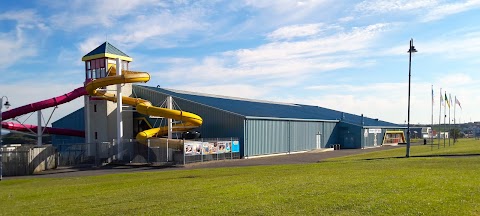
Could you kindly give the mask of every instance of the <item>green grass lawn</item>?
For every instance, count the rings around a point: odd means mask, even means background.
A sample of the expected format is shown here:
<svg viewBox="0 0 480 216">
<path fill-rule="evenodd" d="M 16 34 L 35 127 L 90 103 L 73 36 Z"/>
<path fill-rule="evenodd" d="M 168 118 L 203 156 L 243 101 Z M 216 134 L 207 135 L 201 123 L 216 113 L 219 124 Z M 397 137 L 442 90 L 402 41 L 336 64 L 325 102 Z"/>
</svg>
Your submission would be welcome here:
<svg viewBox="0 0 480 216">
<path fill-rule="evenodd" d="M 0 182 L 0 215 L 172 215 L 425 215 L 480 215 L 480 156 L 443 157 L 438 155 L 469 155 L 480 154 L 480 140 L 463 140 L 454 146 L 431 150 L 430 146 L 412 146 L 412 158 L 396 158 L 405 154 L 405 148 L 396 149 L 335 159 L 315 164 L 208 169 L 148 172 L 73 178 L 55 178 L 17 179 Z M 435 157 L 425 157 L 429 155 L 436 155 Z"/>
<path fill-rule="evenodd" d="M 453 138 L 451 141 L 449 146 L 447 139 L 444 146 L 443 138 L 439 144 L 438 140 L 434 140 L 433 146 L 429 139 L 427 145 L 419 144 L 411 146 L 410 157 L 429 157 L 442 156 L 440 157 L 449 156 L 461 156 L 476 155 L 480 156 L 480 140 L 468 139 L 459 139 L 457 143 L 453 145 Z M 403 148 L 397 148 L 383 151 L 379 151 L 362 154 L 355 155 L 351 156 L 330 159 L 330 161 L 356 160 L 363 159 L 395 158 L 406 156 L 406 147 Z"/>
</svg>

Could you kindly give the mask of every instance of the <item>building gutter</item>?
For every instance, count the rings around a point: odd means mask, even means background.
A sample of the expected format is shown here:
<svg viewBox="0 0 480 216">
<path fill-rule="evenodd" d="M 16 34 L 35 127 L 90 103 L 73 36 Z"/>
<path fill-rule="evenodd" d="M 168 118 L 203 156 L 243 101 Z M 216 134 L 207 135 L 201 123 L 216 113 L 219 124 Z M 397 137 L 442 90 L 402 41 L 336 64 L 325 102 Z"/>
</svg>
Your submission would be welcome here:
<svg viewBox="0 0 480 216">
<path fill-rule="evenodd" d="M 270 117 L 251 116 L 250 116 L 245 116 L 245 119 L 262 120 L 269 120 L 286 121 L 295 121 L 312 122 L 328 122 L 337 123 L 341 121 L 337 120 L 331 120 L 313 119 L 308 119 L 290 118 Z"/>
</svg>

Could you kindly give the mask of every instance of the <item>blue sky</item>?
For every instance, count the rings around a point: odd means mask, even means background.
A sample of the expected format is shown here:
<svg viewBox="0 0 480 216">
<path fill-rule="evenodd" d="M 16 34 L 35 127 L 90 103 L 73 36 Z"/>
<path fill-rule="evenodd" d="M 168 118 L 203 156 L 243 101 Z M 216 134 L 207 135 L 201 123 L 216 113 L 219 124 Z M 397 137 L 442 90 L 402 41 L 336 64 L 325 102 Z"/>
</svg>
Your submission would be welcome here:
<svg viewBox="0 0 480 216">
<path fill-rule="evenodd" d="M 25 1 L 0 1 L 0 94 L 8 96 L 11 104 L 15 107 L 64 94 L 82 85 L 84 75 L 81 57 L 106 40 L 133 58 L 132 70 L 149 72 L 153 77 L 147 85 L 230 96 L 314 105 L 403 124 L 407 118 L 408 56 L 409 40 L 413 37 L 415 46 L 419 52 L 414 54 L 412 64 L 411 123 L 431 123 L 431 85 L 435 91 L 434 121 L 438 122 L 440 87 L 458 98 L 463 108 L 456 111 L 458 121 L 480 121 L 480 113 L 476 111 L 480 104 L 479 66 L 480 40 L 480 0 L 449 1 L 445 0 L 380 0 L 358 1 L 311 0 L 298 1 L 242 0 L 232 1 L 210 0 L 200 1 L 176 0 L 119 0 Z M 78 99 L 55 110 L 52 120 L 58 119 L 82 106 L 84 100 Z M 32 124 L 37 118 L 25 116 L 19 120 Z"/>
</svg>

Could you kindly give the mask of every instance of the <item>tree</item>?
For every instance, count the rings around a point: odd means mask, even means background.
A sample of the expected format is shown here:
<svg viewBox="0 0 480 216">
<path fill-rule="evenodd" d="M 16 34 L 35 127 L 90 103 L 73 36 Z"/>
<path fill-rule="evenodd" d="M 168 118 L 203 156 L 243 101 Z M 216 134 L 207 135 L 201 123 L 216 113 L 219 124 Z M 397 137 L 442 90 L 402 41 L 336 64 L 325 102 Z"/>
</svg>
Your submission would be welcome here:
<svg viewBox="0 0 480 216">
<path fill-rule="evenodd" d="M 5 144 L 37 144 L 37 140 L 36 137 L 32 136 L 28 136 L 23 134 L 15 133 L 8 133 L 10 134 L 3 135 L 2 138 L 2 143 Z M 49 135 L 44 135 L 42 139 L 43 143 L 51 143 L 51 136 Z"/>
<path fill-rule="evenodd" d="M 453 137 L 455 143 L 457 139 L 462 137 L 460 136 L 463 134 L 461 134 L 459 129 L 455 128 L 451 128 L 449 131 L 450 136 Z"/>
</svg>

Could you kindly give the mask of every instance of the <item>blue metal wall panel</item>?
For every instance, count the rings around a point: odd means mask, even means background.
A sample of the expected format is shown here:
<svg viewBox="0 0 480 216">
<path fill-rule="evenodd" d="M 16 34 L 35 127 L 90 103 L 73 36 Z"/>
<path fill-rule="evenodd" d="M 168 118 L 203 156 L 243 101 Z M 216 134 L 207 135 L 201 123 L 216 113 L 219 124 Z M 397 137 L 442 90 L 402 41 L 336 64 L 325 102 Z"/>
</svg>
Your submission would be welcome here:
<svg viewBox="0 0 480 216">
<path fill-rule="evenodd" d="M 245 156 L 252 156 L 272 154 L 279 153 L 287 153 L 289 150 L 289 122 L 285 121 L 266 120 L 248 119 L 246 122 L 246 131 L 245 150 L 246 148 Z"/>
<path fill-rule="evenodd" d="M 83 107 L 79 109 L 60 119 L 52 123 L 52 127 L 57 128 L 62 128 L 79 130 L 84 131 L 85 129 L 84 113 L 84 109 Z M 53 145 L 66 144 L 81 143 L 85 143 L 85 138 L 83 137 L 76 137 L 60 135 L 52 135 L 52 143 Z"/>
<path fill-rule="evenodd" d="M 306 121 L 282 120 L 254 119 L 246 119 L 246 136 L 245 140 L 246 156 L 254 156 L 281 153 L 288 153 L 316 149 L 317 147 L 317 135 L 320 134 L 321 138 L 321 144 L 320 148 L 327 148 L 331 146 L 329 145 L 337 142 L 335 127 L 336 123 L 332 122 Z"/>
<path fill-rule="evenodd" d="M 351 149 L 362 148 L 362 127 L 357 125 L 348 124 L 348 123 L 341 122 L 337 125 L 338 129 L 338 137 L 339 145 L 340 143 L 342 149 Z"/>
<path fill-rule="evenodd" d="M 324 122 L 323 131 L 323 135 L 322 148 L 329 148 L 333 145 L 331 144 L 337 144 L 339 143 L 337 138 L 338 138 L 336 126 L 338 124 L 334 122 Z"/>
<path fill-rule="evenodd" d="M 316 143 L 316 139 L 317 133 L 324 137 L 323 130 L 323 122 L 300 122 L 290 121 L 290 152 L 317 149 Z M 321 144 L 324 145 L 323 141 Z"/>
</svg>

